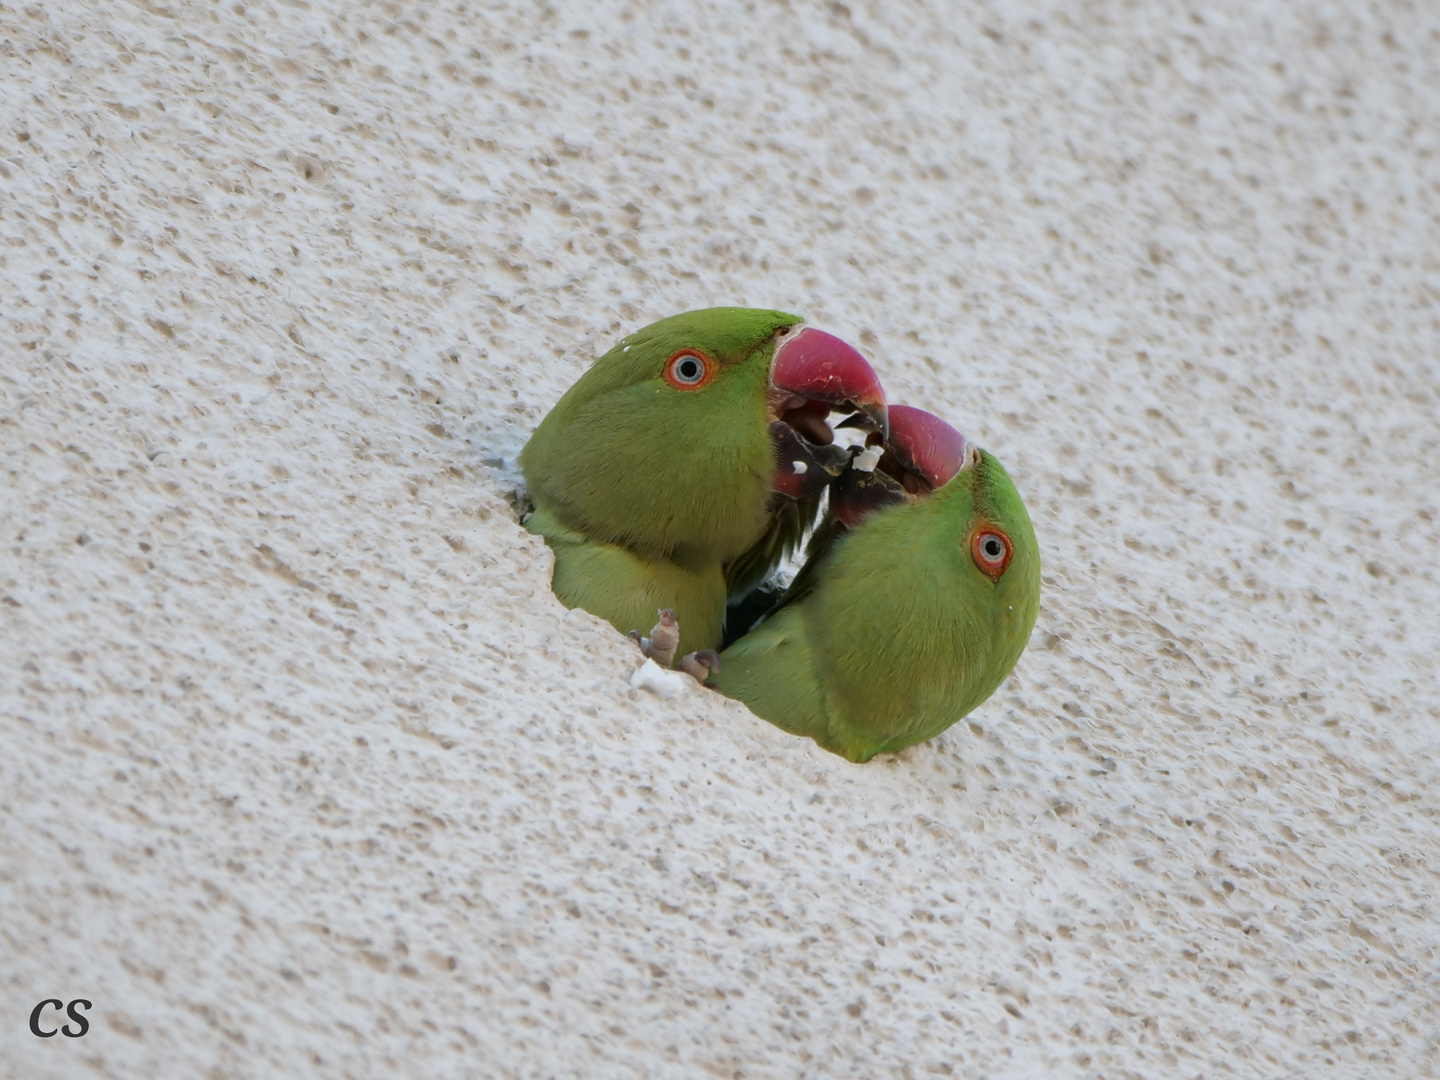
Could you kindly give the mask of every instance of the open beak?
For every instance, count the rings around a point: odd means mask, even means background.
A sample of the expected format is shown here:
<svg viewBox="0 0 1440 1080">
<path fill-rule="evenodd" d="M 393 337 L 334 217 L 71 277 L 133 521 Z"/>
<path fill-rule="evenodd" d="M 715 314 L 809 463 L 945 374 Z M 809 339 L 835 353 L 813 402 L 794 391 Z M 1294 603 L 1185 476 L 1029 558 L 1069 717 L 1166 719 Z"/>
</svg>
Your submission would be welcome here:
<svg viewBox="0 0 1440 1080">
<path fill-rule="evenodd" d="M 774 491 L 797 501 L 816 497 L 847 470 L 852 460 L 852 452 L 849 447 L 831 442 L 823 443 L 812 441 L 800 435 L 791 424 L 778 420 L 770 424 L 772 444 L 775 449 L 777 470 L 771 486 Z"/>
<path fill-rule="evenodd" d="M 870 419 L 883 438 L 889 435 L 889 421 L 884 392 L 875 370 L 857 350 L 833 335 L 808 326 L 790 331 L 776 346 L 771 368 L 772 405 L 773 415 L 789 424 L 813 443 L 828 445 L 834 437 L 824 420 L 830 411 L 857 411 Z"/>
<path fill-rule="evenodd" d="M 948 423 L 922 409 L 904 405 L 889 407 L 890 435 L 880 444 L 878 462 L 874 459 L 875 447 L 858 457 L 850 469 L 830 488 L 830 508 L 833 518 L 852 529 L 872 513 L 888 507 L 919 500 L 947 483 L 976 456 L 966 437 Z M 862 466 L 867 455 L 874 464 L 867 470 Z"/>
</svg>

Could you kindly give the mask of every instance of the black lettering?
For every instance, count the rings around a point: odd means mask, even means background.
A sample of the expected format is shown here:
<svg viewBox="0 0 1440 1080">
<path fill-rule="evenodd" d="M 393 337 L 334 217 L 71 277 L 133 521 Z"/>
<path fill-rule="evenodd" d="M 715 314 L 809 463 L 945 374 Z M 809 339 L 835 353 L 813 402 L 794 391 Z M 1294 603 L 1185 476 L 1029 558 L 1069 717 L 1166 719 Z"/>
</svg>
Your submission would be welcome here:
<svg viewBox="0 0 1440 1080">
<path fill-rule="evenodd" d="M 30 1029 L 35 1036 L 43 1038 L 53 1037 L 58 1032 L 55 1030 L 43 1031 L 40 1026 L 40 1014 L 48 1006 L 53 1005 L 56 1010 L 63 1008 L 65 1004 L 57 999 L 46 999 L 35 1006 L 31 1013 L 29 1023 Z"/>
<path fill-rule="evenodd" d="M 81 999 L 75 999 L 69 1003 L 66 1010 L 69 1018 L 79 1025 L 79 1031 L 72 1032 L 68 1023 L 61 1029 L 64 1035 L 71 1038 L 83 1037 L 88 1031 L 89 1024 L 88 1019 L 77 1012 L 77 1006 L 88 1010 L 93 1006 L 89 1000 Z"/>
</svg>

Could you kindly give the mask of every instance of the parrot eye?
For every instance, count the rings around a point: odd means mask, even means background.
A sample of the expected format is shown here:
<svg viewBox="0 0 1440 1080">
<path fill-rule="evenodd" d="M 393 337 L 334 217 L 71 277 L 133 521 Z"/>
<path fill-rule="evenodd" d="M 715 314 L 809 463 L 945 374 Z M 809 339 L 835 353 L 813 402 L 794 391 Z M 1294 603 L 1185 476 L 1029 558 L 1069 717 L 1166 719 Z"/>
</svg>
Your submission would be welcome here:
<svg viewBox="0 0 1440 1080">
<path fill-rule="evenodd" d="M 993 526 L 986 525 L 977 529 L 972 536 L 971 547 L 972 558 L 979 569 L 993 580 L 998 580 L 1007 568 L 1013 554 L 1013 547 L 1009 538 L 1001 531 Z"/>
<path fill-rule="evenodd" d="M 686 350 L 674 354 L 667 362 L 664 372 L 667 382 L 677 389 L 686 390 L 698 388 L 708 382 L 713 368 L 712 363 L 702 354 L 692 350 Z"/>
</svg>

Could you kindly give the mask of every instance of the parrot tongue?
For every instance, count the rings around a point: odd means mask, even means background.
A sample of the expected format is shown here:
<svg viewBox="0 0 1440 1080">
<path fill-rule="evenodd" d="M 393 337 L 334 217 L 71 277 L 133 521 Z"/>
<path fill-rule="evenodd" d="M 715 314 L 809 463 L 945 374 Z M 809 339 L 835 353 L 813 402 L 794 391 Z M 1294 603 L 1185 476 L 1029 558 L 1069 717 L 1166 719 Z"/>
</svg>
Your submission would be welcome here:
<svg viewBox="0 0 1440 1080">
<path fill-rule="evenodd" d="M 829 445 L 834 436 L 824 421 L 831 409 L 862 412 L 883 435 L 888 434 L 888 415 L 883 387 L 873 368 L 857 350 L 835 336 L 811 327 L 802 327 L 786 334 L 776 347 L 771 369 L 771 414 L 787 422 L 814 444 Z"/>
<path fill-rule="evenodd" d="M 831 409 L 829 402 L 815 400 L 805 400 L 802 405 L 786 410 L 779 419 L 811 443 L 820 446 L 827 446 L 834 442 L 834 433 L 826 421 Z"/>
<path fill-rule="evenodd" d="M 831 515 L 850 529 L 878 510 L 923 498 L 955 477 L 971 457 L 969 442 L 956 428 L 930 413 L 911 406 L 897 405 L 889 407 L 890 437 L 862 453 L 830 489 Z"/>
</svg>

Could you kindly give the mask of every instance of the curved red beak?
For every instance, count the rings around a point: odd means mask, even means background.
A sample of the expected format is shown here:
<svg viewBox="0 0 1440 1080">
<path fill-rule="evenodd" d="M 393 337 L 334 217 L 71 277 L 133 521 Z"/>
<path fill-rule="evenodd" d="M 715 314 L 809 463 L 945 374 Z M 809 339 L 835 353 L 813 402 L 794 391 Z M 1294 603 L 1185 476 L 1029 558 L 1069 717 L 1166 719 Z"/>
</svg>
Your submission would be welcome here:
<svg viewBox="0 0 1440 1080">
<path fill-rule="evenodd" d="M 933 490 L 943 486 L 959 472 L 964 463 L 968 444 L 964 435 L 948 423 L 927 411 L 912 406 L 897 404 L 889 408 L 890 436 L 886 443 L 887 452 L 892 453 L 901 467 L 924 478 Z"/>
<path fill-rule="evenodd" d="M 771 369 L 771 385 L 780 398 L 779 413 L 787 412 L 808 402 L 822 402 L 837 409 L 852 407 L 869 417 L 885 437 L 889 430 L 888 413 L 883 388 L 876 373 L 867 360 L 854 348 L 833 335 L 810 327 L 802 327 L 783 338 L 776 347 Z M 786 401 L 786 395 L 806 401 Z"/>
</svg>

